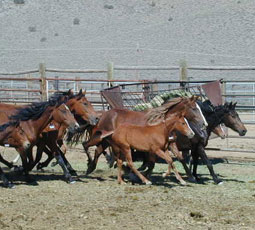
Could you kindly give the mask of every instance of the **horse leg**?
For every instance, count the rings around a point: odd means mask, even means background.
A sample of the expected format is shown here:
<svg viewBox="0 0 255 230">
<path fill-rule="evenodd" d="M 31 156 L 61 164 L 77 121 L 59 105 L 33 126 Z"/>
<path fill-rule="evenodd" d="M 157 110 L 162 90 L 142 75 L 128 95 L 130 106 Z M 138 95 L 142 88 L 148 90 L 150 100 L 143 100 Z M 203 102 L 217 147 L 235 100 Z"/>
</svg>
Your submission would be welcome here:
<svg viewBox="0 0 255 230">
<path fill-rule="evenodd" d="M 182 178 L 177 170 L 169 153 L 167 149 L 166 152 L 164 152 L 160 149 L 159 148 L 156 152 L 155 150 L 155 154 L 156 154 L 163 159 L 170 165 L 173 170 L 175 174 L 177 180 L 179 180 L 182 185 L 186 185 L 186 183 Z"/>
<path fill-rule="evenodd" d="M 156 159 L 156 155 L 154 154 L 148 153 L 147 163 L 146 164 L 148 168 L 147 169 L 144 173 L 143 171 L 143 175 L 147 176 L 145 177 L 150 177 L 150 174 L 151 176 L 153 170 L 155 166 Z"/>
<path fill-rule="evenodd" d="M 129 167 L 141 180 L 141 181 L 147 185 L 151 185 L 152 184 L 151 181 L 150 181 L 145 177 L 135 168 L 132 160 L 131 150 L 130 148 L 127 148 L 123 149 L 123 151 L 121 151 L 125 156 Z"/>
<path fill-rule="evenodd" d="M 73 168 L 66 158 L 64 153 L 63 153 L 61 149 L 60 148 L 60 153 L 68 170 L 72 176 L 78 176 L 77 172 Z"/>
<path fill-rule="evenodd" d="M 40 162 L 37 165 L 37 170 L 44 169 L 42 168 L 47 167 L 54 157 L 53 153 L 47 148 L 48 147 L 44 145 L 43 148 L 43 150 L 40 149 L 40 153 L 37 152 L 38 159 L 37 162 Z M 40 161 L 41 157 L 39 156 L 38 155 L 39 153 L 42 156 L 42 152 L 45 152 L 46 153 L 48 157 L 45 161 L 41 163 L 41 162 L 38 161 Z M 39 151 L 38 148 L 37 151 Z M 40 157 L 40 159 L 38 158 Z"/>
<path fill-rule="evenodd" d="M 7 161 L 3 158 L 1 154 L 0 155 L 0 162 L 1 162 L 7 166 L 9 169 L 10 167 L 10 169 L 14 167 L 13 163 Z"/>
<path fill-rule="evenodd" d="M 198 181 L 199 179 L 197 175 L 198 157 L 199 158 L 198 152 L 197 148 L 192 148 L 191 153 L 192 158 L 190 162 L 190 170 L 193 164 L 193 175 L 196 179 Z"/>
<path fill-rule="evenodd" d="M 205 152 L 204 147 L 204 146 L 200 144 L 198 148 L 198 152 L 202 160 L 207 166 L 211 176 L 212 176 L 215 183 L 218 184 L 222 183 L 222 180 L 219 179 L 215 173 L 213 169 L 213 167 Z"/>
<path fill-rule="evenodd" d="M 181 163 L 183 166 L 187 176 L 188 176 L 188 180 L 192 182 L 196 182 L 196 180 L 193 176 L 190 169 L 188 167 L 183 156 L 178 149 L 176 144 L 177 143 L 173 142 L 171 143 L 170 144 L 170 148 L 173 153 Z M 167 172 L 165 176 L 168 175 Z"/>
<path fill-rule="evenodd" d="M 4 173 L 1 167 L 0 168 L 0 176 L 3 182 L 3 186 L 9 188 L 13 188 L 14 186 L 7 178 Z"/>
<path fill-rule="evenodd" d="M 88 166 L 88 168 L 86 174 L 87 175 L 93 172 L 96 168 L 97 163 L 99 158 L 102 153 L 103 153 L 104 149 L 102 145 L 99 145 L 95 150 L 95 152 L 94 159 L 92 160 Z"/>
<path fill-rule="evenodd" d="M 109 146 L 109 149 L 108 147 L 110 154 L 108 155 L 109 154 L 104 155 L 106 156 L 107 163 L 109 164 L 109 168 L 112 168 L 114 164 L 115 160 L 115 157 L 111 146 Z"/>
<path fill-rule="evenodd" d="M 58 163 L 61 167 L 64 173 L 64 175 L 68 183 L 75 183 L 75 181 L 72 177 L 67 168 L 62 157 L 60 153 L 56 154 L 55 153 L 55 157 Z"/>
<path fill-rule="evenodd" d="M 118 157 L 117 159 L 118 173 L 118 183 L 121 184 L 126 184 L 123 179 L 123 175 L 122 166 L 123 162 L 121 158 Z"/>
<path fill-rule="evenodd" d="M 32 149 L 29 149 L 27 152 L 23 151 L 20 152 L 20 155 L 21 157 L 23 170 L 25 177 L 26 182 L 33 185 L 38 185 L 36 181 L 29 175 L 29 165 L 27 159 L 27 155 L 32 155 Z"/>
</svg>

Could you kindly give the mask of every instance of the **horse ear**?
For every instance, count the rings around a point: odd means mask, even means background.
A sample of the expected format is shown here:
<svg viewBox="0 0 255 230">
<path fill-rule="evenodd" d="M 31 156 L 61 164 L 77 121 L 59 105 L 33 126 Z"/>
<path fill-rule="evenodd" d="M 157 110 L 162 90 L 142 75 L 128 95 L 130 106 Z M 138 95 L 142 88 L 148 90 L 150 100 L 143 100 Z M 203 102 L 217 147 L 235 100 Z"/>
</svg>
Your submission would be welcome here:
<svg viewBox="0 0 255 230">
<path fill-rule="evenodd" d="M 69 89 L 67 93 L 68 96 L 72 96 L 74 94 L 72 89 Z"/>
<path fill-rule="evenodd" d="M 82 89 L 80 89 L 79 93 L 76 95 L 78 96 L 82 95 Z"/>
<path fill-rule="evenodd" d="M 229 108 L 232 108 L 232 102 L 229 103 Z"/>
<path fill-rule="evenodd" d="M 235 108 L 237 104 L 237 103 L 236 101 L 233 105 L 233 109 L 235 109 Z"/>
</svg>

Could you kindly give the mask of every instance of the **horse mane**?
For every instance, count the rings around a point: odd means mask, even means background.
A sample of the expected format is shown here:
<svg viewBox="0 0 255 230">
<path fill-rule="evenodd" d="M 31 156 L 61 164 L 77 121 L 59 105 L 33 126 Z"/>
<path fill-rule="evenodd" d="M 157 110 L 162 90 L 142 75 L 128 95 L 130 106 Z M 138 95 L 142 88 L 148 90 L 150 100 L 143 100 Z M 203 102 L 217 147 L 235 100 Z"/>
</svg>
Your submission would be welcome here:
<svg viewBox="0 0 255 230">
<path fill-rule="evenodd" d="M 57 92 L 51 97 L 50 97 L 49 101 L 41 102 L 35 102 L 25 107 L 17 109 L 17 113 L 9 117 L 12 120 L 26 121 L 32 119 L 32 120 L 36 120 L 40 118 L 44 111 L 50 106 L 58 106 L 62 104 L 63 103 L 65 103 L 68 98 L 68 94 L 67 96 L 66 92 Z"/>
<path fill-rule="evenodd" d="M 11 126 L 17 126 L 19 123 L 19 121 L 11 121 L 6 123 L 5 123 L 1 125 L 0 126 L 0 132 L 2 132 L 6 130 L 6 128 L 7 128 Z"/>
<path fill-rule="evenodd" d="M 149 110 L 148 111 L 145 116 L 146 116 L 147 123 L 150 125 L 154 125 L 159 123 L 163 121 L 167 112 L 177 105 L 184 99 L 187 97 L 177 97 L 179 98 L 174 98 L 169 101 L 161 106 L 154 108 L 153 108 Z"/>
</svg>

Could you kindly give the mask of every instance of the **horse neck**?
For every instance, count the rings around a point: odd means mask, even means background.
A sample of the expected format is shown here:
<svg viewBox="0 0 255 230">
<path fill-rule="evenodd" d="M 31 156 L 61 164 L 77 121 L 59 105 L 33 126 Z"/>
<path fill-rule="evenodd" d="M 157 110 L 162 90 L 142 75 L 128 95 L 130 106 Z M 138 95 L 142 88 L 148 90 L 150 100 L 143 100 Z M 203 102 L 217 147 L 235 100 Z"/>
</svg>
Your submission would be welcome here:
<svg viewBox="0 0 255 230">
<path fill-rule="evenodd" d="M 207 129 L 208 136 L 209 136 L 214 128 L 220 124 L 221 124 L 224 116 L 224 112 L 221 110 L 217 110 L 219 111 L 216 111 L 210 115 L 209 116 L 207 120 L 208 120 L 208 124 Z"/>
<path fill-rule="evenodd" d="M 31 135 L 29 136 L 33 136 L 36 140 L 39 135 L 46 127 L 50 122 L 52 119 L 52 113 L 55 107 L 49 106 L 48 106 L 41 116 L 41 117 L 36 120 L 33 120 L 31 119 L 27 121 L 25 121 L 25 123 L 28 127 L 28 131 L 29 131 Z"/>
<path fill-rule="evenodd" d="M 165 132 L 168 134 L 174 130 L 175 126 L 175 125 L 178 120 L 176 120 L 177 116 L 176 118 L 175 114 L 172 114 L 171 116 L 164 120 L 161 124 L 165 129 Z"/>
</svg>

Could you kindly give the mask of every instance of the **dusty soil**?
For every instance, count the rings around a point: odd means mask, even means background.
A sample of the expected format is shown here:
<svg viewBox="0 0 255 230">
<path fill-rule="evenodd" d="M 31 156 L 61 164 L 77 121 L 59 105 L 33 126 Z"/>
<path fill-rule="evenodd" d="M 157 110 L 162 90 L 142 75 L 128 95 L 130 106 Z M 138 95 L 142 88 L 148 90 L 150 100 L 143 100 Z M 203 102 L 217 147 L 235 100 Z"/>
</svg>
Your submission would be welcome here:
<svg viewBox="0 0 255 230">
<path fill-rule="evenodd" d="M 70 150 L 67 156 L 73 166 L 78 172 L 80 180 L 73 184 L 64 183 L 60 167 L 48 167 L 45 172 L 33 171 L 32 175 L 38 182 L 38 186 L 26 185 L 20 177 L 6 169 L 8 177 L 14 180 L 15 189 L 7 189 L 0 187 L 1 194 L 0 201 L 0 229 L 241 229 L 254 229 L 255 224 L 254 211 L 255 193 L 254 160 L 254 155 L 250 154 L 249 162 L 239 153 L 238 161 L 231 158 L 237 154 L 228 153 L 221 155 L 221 159 L 229 158 L 227 160 L 214 160 L 214 169 L 225 182 L 221 185 L 215 185 L 212 180 L 205 166 L 199 166 L 198 172 L 202 176 L 199 184 L 190 183 L 186 186 L 181 186 L 173 176 L 164 179 L 160 176 L 167 168 L 167 164 L 157 164 L 151 178 L 153 185 L 149 186 L 138 184 L 132 184 L 129 180 L 126 185 L 118 185 L 116 179 L 117 169 L 109 169 L 103 156 L 100 160 L 97 170 L 89 176 L 83 176 L 86 169 L 86 158 L 80 146 Z M 14 150 L 6 149 L 3 154 L 6 158 L 13 159 L 16 154 Z M 223 141 L 219 139 L 211 140 L 213 147 L 220 145 Z M 186 180 L 184 172 L 180 164 L 176 162 L 178 168 Z M 236 139 L 234 144 L 240 143 L 244 140 Z M 210 150 L 209 155 L 215 156 Z M 250 139 L 250 146 L 253 146 Z"/>
</svg>

